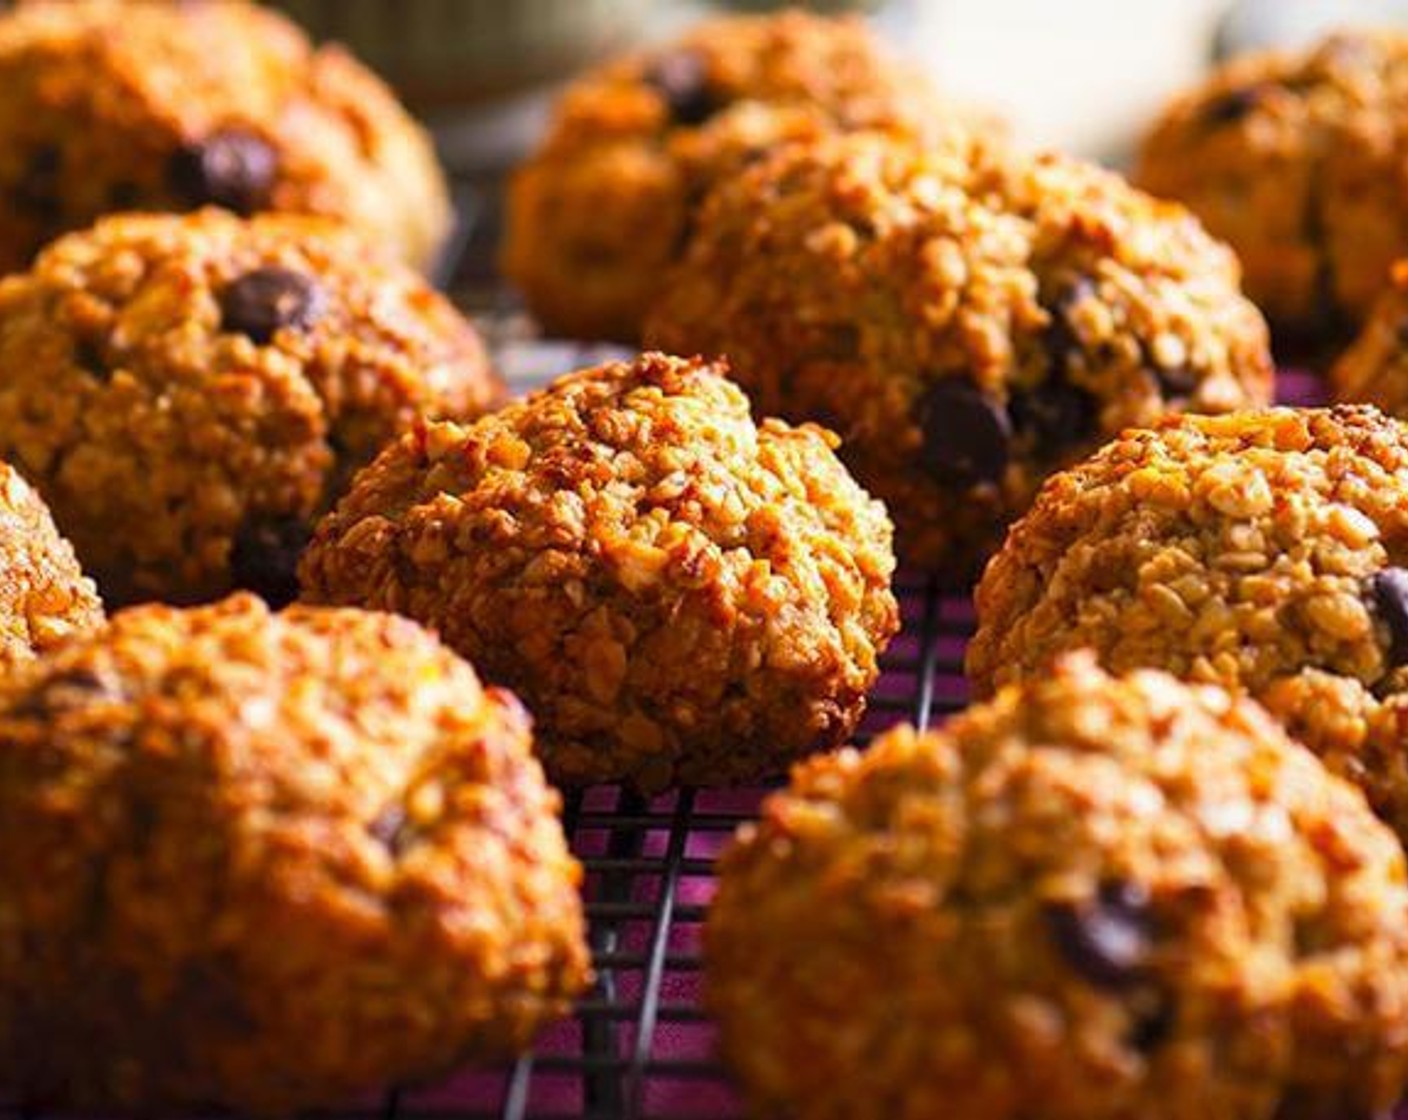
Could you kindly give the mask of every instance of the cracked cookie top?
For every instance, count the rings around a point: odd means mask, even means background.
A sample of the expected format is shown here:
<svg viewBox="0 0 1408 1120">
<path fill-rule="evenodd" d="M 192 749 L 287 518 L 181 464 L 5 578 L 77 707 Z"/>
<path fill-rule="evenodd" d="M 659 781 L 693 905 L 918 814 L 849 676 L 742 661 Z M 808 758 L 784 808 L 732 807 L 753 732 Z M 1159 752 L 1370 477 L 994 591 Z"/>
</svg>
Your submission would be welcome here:
<svg viewBox="0 0 1408 1120">
<path fill-rule="evenodd" d="M 723 784 L 774 775 L 800 754 L 845 742 L 861 716 L 866 693 L 878 676 L 877 658 L 898 627 L 890 520 L 836 460 L 831 433 L 770 420 L 756 423 L 724 364 L 648 355 L 579 372 L 472 425 L 425 424 L 393 443 L 356 478 L 348 494 L 321 523 L 299 569 L 306 600 L 392 609 L 426 622 L 489 676 L 518 690 L 536 715 L 539 753 L 554 779 L 575 783 L 624 780 L 651 791 L 676 783 Z"/>
<path fill-rule="evenodd" d="M 976 1120 L 1370 1115 L 1400 1099 L 1408 1052 L 1408 897 L 1402 851 L 1353 787 L 1333 776 L 1253 703 L 1213 686 L 1191 687 L 1151 670 L 1111 679 L 1082 654 L 923 735 L 905 727 L 883 736 L 864 753 L 849 750 L 802 764 L 721 859 L 719 889 L 705 929 L 705 1001 L 720 1022 L 722 1050 L 762 1115 L 955 1116 Z"/>
<path fill-rule="evenodd" d="M 647 326 L 649 343 L 679 353 L 729 354 L 737 378 L 762 412 L 834 426 L 843 439 L 841 455 L 896 519 L 901 557 L 962 581 L 970 576 L 1049 471 L 1077 459 L 1129 424 L 1148 423 L 1170 409 L 1217 412 L 1270 401 L 1272 371 L 1264 322 L 1239 290 L 1236 260 L 1184 209 L 1138 193 L 1112 174 L 1064 157 L 995 157 L 979 148 L 925 149 L 887 135 L 860 133 L 789 148 L 717 189 L 703 208 L 685 259 L 669 276 Z"/>
<path fill-rule="evenodd" d="M 1270 409 L 1216 417 L 1173 417 L 1151 430 L 1129 431 L 1081 465 L 1051 479 L 990 564 L 976 592 L 979 627 L 968 653 L 968 671 L 978 695 L 1038 672 L 1060 651 L 1088 647 L 1117 672 L 1148 665 L 1197 681 L 1213 681 L 1252 693 L 1337 771 L 1364 787 L 1376 809 L 1408 836 L 1408 769 L 1400 732 L 1408 698 L 1408 429 L 1372 408 L 1343 406 L 1328 410 Z"/>
</svg>

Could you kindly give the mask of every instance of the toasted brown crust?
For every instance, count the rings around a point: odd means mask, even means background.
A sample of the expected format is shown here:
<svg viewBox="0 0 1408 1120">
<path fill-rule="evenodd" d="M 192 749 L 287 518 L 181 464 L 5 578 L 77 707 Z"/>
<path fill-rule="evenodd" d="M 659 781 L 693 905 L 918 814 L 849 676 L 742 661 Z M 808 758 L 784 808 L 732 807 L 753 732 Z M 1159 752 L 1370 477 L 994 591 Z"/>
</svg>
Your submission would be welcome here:
<svg viewBox="0 0 1408 1120">
<path fill-rule="evenodd" d="M 673 43 L 611 63 L 577 82 L 560 100 L 542 148 L 515 174 L 510 191 L 503 265 L 549 331 L 569 336 L 635 341 L 664 269 L 679 256 L 694 208 L 712 183 L 728 178 L 761 154 L 784 143 L 866 126 L 934 136 L 961 126 L 961 111 L 938 101 L 922 76 L 888 56 L 859 20 L 830 18 L 792 11 L 769 16 L 734 16 L 709 20 Z M 655 73 L 671 66 L 697 74 L 699 110 L 687 104 L 680 120 Z"/>
<path fill-rule="evenodd" d="M 756 1115 L 816 1120 L 953 1116 L 976 1120 L 1218 1117 L 1233 1120 L 1373 1114 L 1390 1109 L 1402 1090 L 1408 1030 L 1408 897 L 1401 849 L 1351 786 L 1332 776 L 1253 704 L 1210 686 L 1190 688 L 1154 671 L 1112 681 L 1082 656 L 930 733 L 892 731 L 863 754 L 849 750 L 803 764 L 725 854 L 705 936 L 706 1002 L 720 1022 L 722 1051 L 750 1094 Z"/>
<path fill-rule="evenodd" d="M 175 170 L 182 150 L 194 150 L 225 133 L 253 137 L 273 155 L 273 178 L 258 192 L 258 208 L 319 214 L 348 220 L 408 263 L 428 267 L 451 225 L 448 194 L 428 136 L 409 118 L 382 82 L 338 47 L 313 48 L 292 22 L 269 10 L 241 2 L 125 3 L 118 0 L 44 0 L 20 5 L 0 18 L 0 217 L 0 269 L 24 268 L 42 243 L 115 210 L 184 210 L 213 199 L 192 198 Z"/>
<path fill-rule="evenodd" d="M 1408 429 L 1372 408 L 1340 406 L 1332 410 L 1275 409 L 1227 416 L 1171 418 L 1153 430 L 1129 432 L 1078 467 L 1052 479 L 989 566 L 976 593 L 980 627 L 968 651 L 968 672 L 978 695 L 1038 672 L 1060 651 L 1090 647 L 1116 672 L 1146 666 L 1251 692 L 1336 771 L 1364 787 L 1374 805 L 1402 835 L 1408 835 L 1408 771 L 1401 734 L 1408 684 L 1393 633 L 1398 623 L 1380 588 L 1386 572 L 1408 564 Z"/>
<path fill-rule="evenodd" d="M 238 596 L 204 609 L 138 608 L 117 614 L 107 630 L 31 664 L 0 688 L 0 1085 L 38 1103 L 153 1112 L 167 1107 L 220 1105 L 263 1113 L 342 1104 L 354 1092 L 442 1073 L 463 1060 L 502 1056 L 522 1047 L 583 988 L 589 970 L 575 863 L 557 820 L 559 801 L 532 757 L 528 719 L 510 694 L 482 689 L 472 669 L 410 621 L 368 612 L 297 608 L 273 617 L 253 596 Z"/>
<path fill-rule="evenodd" d="M 267 215 L 246 221 L 209 209 L 186 216 L 118 216 L 55 242 L 27 272 L 0 280 L 0 448 L 38 488 L 111 603 L 154 597 L 177 602 L 212 598 L 239 584 L 271 594 L 234 563 L 253 549 L 258 570 L 262 551 L 297 548 L 316 516 L 382 444 L 424 414 L 469 418 L 498 402 L 502 390 L 475 330 L 414 272 L 374 252 L 350 231 L 320 219 Z M 278 269 L 308 286 L 310 310 L 304 320 L 254 338 L 225 312 L 230 290 L 259 269 Z"/>
<path fill-rule="evenodd" d="M 517 689 L 536 715 L 539 752 L 553 778 L 571 783 L 622 780 L 652 790 L 678 782 L 723 783 L 774 774 L 799 754 L 844 742 L 863 712 L 865 694 L 878 676 L 877 657 L 897 628 L 890 526 L 882 508 L 855 485 L 832 453 L 834 438 L 818 429 L 755 421 L 722 366 L 647 354 L 636 360 L 582 371 L 471 426 L 432 423 L 400 439 L 358 476 L 350 492 L 321 523 L 300 570 L 306 599 L 398 610 L 433 626 L 490 677 Z"/>
<path fill-rule="evenodd" d="M 0 461 L 0 673 L 18 665 L 78 634 L 103 624 L 104 610 L 92 581 L 83 575 L 69 542 L 60 536 L 42 499 L 13 468 Z"/>
<path fill-rule="evenodd" d="M 868 489 L 886 502 L 897 524 L 900 556 L 960 584 L 968 580 L 1050 471 L 1075 460 L 1127 425 L 1148 422 L 1172 408 L 1217 412 L 1269 401 L 1273 379 L 1265 323 L 1239 291 L 1236 262 L 1183 208 L 1154 201 L 1105 171 L 1058 157 L 995 158 L 980 146 L 959 144 L 925 150 L 883 135 L 859 134 L 791 148 L 719 188 L 703 207 L 689 251 L 667 282 L 646 326 L 649 343 L 674 352 L 730 355 L 738 378 L 763 413 L 833 425 L 843 438 L 841 454 Z M 980 422 L 1002 427 L 1000 459 L 978 464 L 977 477 L 948 477 L 933 463 L 947 459 L 948 433 L 933 430 L 924 415 L 930 401 L 957 388 L 967 394 Z M 940 425 L 961 400 L 935 405 Z"/>
<path fill-rule="evenodd" d="M 1181 200 L 1240 255 L 1249 294 L 1285 334 L 1330 338 L 1362 321 L 1387 281 L 1390 263 L 1408 252 L 1408 134 L 1404 78 L 1408 71 L 1408 37 L 1398 32 L 1337 32 L 1305 51 L 1257 53 L 1234 60 L 1169 105 L 1145 139 L 1135 181 L 1155 194 Z"/>
</svg>

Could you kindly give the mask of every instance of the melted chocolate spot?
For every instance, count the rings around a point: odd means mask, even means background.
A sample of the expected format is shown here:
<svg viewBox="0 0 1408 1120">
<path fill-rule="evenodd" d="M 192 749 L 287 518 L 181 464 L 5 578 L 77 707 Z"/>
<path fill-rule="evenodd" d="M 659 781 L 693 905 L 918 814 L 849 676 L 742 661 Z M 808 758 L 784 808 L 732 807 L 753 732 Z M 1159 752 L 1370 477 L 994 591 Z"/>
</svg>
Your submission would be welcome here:
<svg viewBox="0 0 1408 1120">
<path fill-rule="evenodd" d="M 1141 885 L 1120 881 L 1103 883 L 1096 898 L 1081 903 L 1053 903 L 1047 907 L 1045 915 L 1050 935 L 1057 950 L 1072 970 L 1096 988 L 1111 990 L 1128 989 L 1141 983 L 1153 933 L 1153 921 L 1147 892 Z"/>
<path fill-rule="evenodd" d="M 277 516 L 248 522 L 237 534 L 232 545 L 230 564 L 232 581 L 235 587 L 251 591 L 261 596 L 271 607 L 280 608 L 292 602 L 298 595 L 297 567 L 299 559 L 311 536 L 310 527 L 304 519 L 291 516 Z"/>
<path fill-rule="evenodd" d="M 1098 426 L 1098 407 L 1094 397 L 1083 389 L 1063 380 L 1048 380 L 1031 389 L 1015 394 L 1010 405 L 1012 424 L 1017 432 L 1031 435 L 1034 442 L 1034 452 L 1039 458 L 1054 459 L 1070 448 L 1089 441 L 1096 433 Z"/>
<path fill-rule="evenodd" d="M 1408 570 L 1394 566 L 1377 573 L 1373 578 L 1372 587 L 1376 612 L 1389 630 L 1390 638 L 1389 661 L 1395 668 L 1408 662 Z"/>
<path fill-rule="evenodd" d="M 13 187 L 12 196 L 16 205 L 44 221 L 49 222 L 56 221 L 60 213 L 58 181 L 62 165 L 61 153 L 57 148 L 46 146 L 38 149 L 32 154 L 19 179 Z"/>
<path fill-rule="evenodd" d="M 938 380 L 915 405 L 915 418 L 924 436 L 920 456 L 924 467 L 940 482 L 961 486 L 995 482 L 1002 477 L 1010 457 L 1011 424 L 1003 407 L 960 376 Z"/>
<path fill-rule="evenodd" d="M 252 271 L 231 282 L 221 294 L 222 328 L 227 331 L 244 334 L 261 346 L 268 344 L 280 328 L 308 328 L 322 315 L 324 304 L 321 289 L 305 275 L 276 267 L 267 267 Z"/>
<path fill-rule="evenodd" d="M 1204 123 L 1214 127 L 1221 127 L 1235 123 L 1243 119 L 1256 109 L 1264 96 L 1266 88 L 1262 83 L 1250 86 L 1234 89 L 1215 97 L 1204 106 L 1201 116 Z"/>
<path fill-rule="evenodd" d="M 706 63 L 700 55 L 692 51 L 678 51 L 661 56 L 645 74 L 644 79 L 663 99 L 675 124 L 695 127 L 705 122 L 723 106 L 711 88 Z"/>
<path fill-rule="evenodd" d="M 200 142 L 179 149 L 173 154 L 169 167 L 169 179 L 174 190 L 191 206 L 217 205 L 243 215 L 248 215 L 265 207 L 278 170 L 277 155 L 269 143 L 257 134 L 243 129 L 232 128 L 213 133 Z"/>
<path fill-rule="evenodd" d="M 399 855 L 406 848 L 407 834 L 407 819 L 403 808 L 400 804 L 392 803 L 384 808 L 367 826 L 368 833 L 394 855 Z"/>
</svg>

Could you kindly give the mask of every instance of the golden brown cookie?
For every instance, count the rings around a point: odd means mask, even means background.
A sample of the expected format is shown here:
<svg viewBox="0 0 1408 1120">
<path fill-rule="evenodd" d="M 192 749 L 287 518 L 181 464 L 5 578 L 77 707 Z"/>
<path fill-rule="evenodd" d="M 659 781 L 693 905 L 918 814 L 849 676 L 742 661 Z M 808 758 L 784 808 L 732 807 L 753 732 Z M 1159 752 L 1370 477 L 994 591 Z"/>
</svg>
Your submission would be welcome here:
<svg viewBox="0 0 1408 1120">
<path fill-rule="evenodd" d="M 1172 409 L 1217 412 L 1270 401 L 1272 373 L 1265 323 L 1239 290 L 1236 262 L 1183 208 L 1154 201 L 1106 171 L 1055 156 L 993 159 L 979 149 L 922 150 L 888 136 L 857 134 L 790 148 L 719 188 L 703 207 L 687 255 L 667 281 L 647 326 L 649 344 L 677 353 L 727 354 L 759 412 L 826 424 L 842 435 L 842 457 L 896 519 L 900 557 L 960 583 L 967 581 L 1049 472 L 1081 457 L 1125 426 L 1148 422 Z"/>
<path fill-rule="evenodd" d="M 112 604 L 153 597 L 181 603 L 214 597 L 241 585 L 276 601 L 292 597 L 294 563 L 314 518 L 381 446 L 422 414 L 469 418 L 498 401 L 501 389 L 474 328 L 415 272 L 379 254 L 343 227 L 320 219 L 270 214 L 247 220 L 210 209 L 186 216 L 116 216 L 49 246 L 30 271 L 0 280 L 0 452 L 26 474 L 54 510 L 55 518 Z"/>
<path fill-rule="evenodd" d="M 69 638 L 103 624 L 103 607 L 92 581 L 83 574 L 68 541 L 58 534 L 47 506 L 16 470 L 0 461 L 0 671 L 7 670 L 62 643 Z"/>
<path fill-rule="evenodd" d="M 26 267 L 37 248 L 59 233 L 88 225 L 99 216 L 116 210 L 184 210 L 214 204 L 245 214 L 263 209 L 315 213 L 348 220 L 401 258 L 424 269 L 432 263 L 451 225 L 448 193 L 428 136 L 410 119 L 384 84 L 337 45 L 314 49 L 293 23 L 265 8 L 230 0 L 125 3 L 118 0 L 38 0 L 0 17 L 0 272 Z"/>
<path fill-rule="evenodd" d="M 1401 419 L 1408 418 L 1408 260 L 1397 262 L 1391 272 L 1390 282 L 1376 300 L 1371 314 L 1350 347 L 1344 351 L 1331 369 L 1329 378 L 1332 396 L 1339 401 L 1369 403 Z"/>
<path fill-rule="evenodd" d="M 1364 787 L 1372 804 L 1404 836 L 1408 836 L 1408 763 L 1402 730 L 1408 717 L 1408 428 L 1371 408 L 1342 406 L 1331 410 L 1272 409 L 1217 417 L 1171 418 L 1152 430 L 1128 432 L 1086 462 L 1051 480 L 989 566 L 976 593 L 980 627 L 968 651 L 968 672 L 978 695 L 988 695 L 999 685 L 1037 674 L 1061 651 L 1089 647 L 1115 672 L 1145 666 L 1250 692 L 1337 772 Z"/>
<path fill-rule="evenodd" d="M 878 674 L 877 657 L 898 628 L 890 522 L 833 455 L 834 437 L 816 427 L 755 420 L 723 366 L 647 353 L 635 360 L 581 371 L 472 425 L 425 424 L 387 448 L 320 525 L 299 569 L 305 599 L 399 611 L 432 626 L 492 680 L 517 689 L 536 716 L 538 750 L 552 778 L 569 783 L 625 781 L 651 792 L 675 783 L 723 784 L 773 775 L 803 753 L 837 745 L 851 735 Z"/>
<path fill-rule="evenodd" d="M 781 143 L 862 127 L 888 128 L 938 137 L 957 127 L 961 111 L 938 101 L 922 76 L 888 56 L 862 22 L 790 11 L 770 16 L 734 16 L 708 21 L 673 43 L 614 62 L 576 82 L 561 98 L 541 149 L 517 172 L 509 194 L 504 266 L 548 331 L 568 336 L 635 341 L 664 269 L 678 257 L 695 209 L 706 190 Z"/>
<path fill-rule="evenodd" d="M 358 1091 L 443 1073 L 466 1059 L 501 1057 L 522 1048 L 584 988 L 589 973 L 576 861 L 569 855 L 557 816 L 559 801 L 532 755 L 528 717 L 510 694 L 482 687 L 471 668 L 411 621 L 369 612 L 299 608 L 275 616 L 250 595 L 190 611 L 149 605 L 116 614 L 108 629 L 34 662 L 0 687 L 0 1085 L 41 1106 L 124 1109 L 139 1115 L 212 1104 L 263 1114 L 340 1105 Z"/>
<path fill-rule="evenodd" d="M 1208 685 L 1191 689 L 1156 671 L 1112 680 L 1082 656 L 955 719 L 938 733 L 894 730 L 863 754 L 850 750 L 804 763 L 726 852 L 705 933 L 706 1002 L 719 1021 L 723 1053 L 751 1098 L 754 1115 L 819 1120 L 962 1118 L 966 1120 L 1277 1120 L 1388 1115 L 1402 1092 L 1408 1048 L 1408 895 L 1402 851 L 1359 794 L 1285 736 L 1255 704 Z"/>
<path fill-rule="evenodd" d="M 1145 139 L 1135 180 L 1152 193 L 1182 201 L 1241 256 L 1248 293 L 1286 335 L 1324 340 L 1360 323 L 1388 280 L 1389 265 L 1408 249 L 1408 36 L 1390 32 L 1336 33 L 1304 51 L 1259 53 L 1234 60 L 1170 104 Z"/>
</svg>

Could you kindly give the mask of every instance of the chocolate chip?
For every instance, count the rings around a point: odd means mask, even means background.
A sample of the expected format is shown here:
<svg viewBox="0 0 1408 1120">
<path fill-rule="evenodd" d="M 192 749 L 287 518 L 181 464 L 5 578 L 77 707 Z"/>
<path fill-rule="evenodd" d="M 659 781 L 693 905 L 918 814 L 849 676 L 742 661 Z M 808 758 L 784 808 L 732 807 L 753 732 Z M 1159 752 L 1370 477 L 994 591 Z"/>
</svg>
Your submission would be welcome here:
<svg viewBox="0 0 1408 1120">
<path fill-rule="evenodd" d="M 1389 660 L 1394 667 L 1408 663 L 1408 570 L 1394 566 L 1377 573 L 1373 578 L 1373 592 L 1376 612 L 1387 627 L 1390 635 Z"/>
<path fill-rule="evenodd" d="M 60 213 L 58 181 L 62 165 L 61 152 L 54 147 L 46 146 L 35 150 L 31 155 L 19 179 L 14 185 L 12 193 L 15 204 L 45 221 L 55 221 Z"/>
<path fill-rule="evenodd" d="M 1176 1006 L 1167 993 L 1152 987 L 1135 992 L 1130 1000 L 1131 1010 L 1131 1024 L 1127 1039 L 1129 1045 L 1143 1053 L 1149 1053 L 1162 1044 L 1171 1034 L 1176 1023 Z"/>
<path fill-rule="evenodd" d="M 119 181 L 113 183 L 108 190 L 109 205 L 116 210 L 136 209 L 141 199 L 141 190 L 136 183 L 128 181 Z"/>
<path fill-rule="evenodd" d="M 1102 883 L 1097 898 L 1078 903 L 1064 902 L 1048 904 L 1045 914 L 1049 932 L 1058 951 L 1072 969 L 1093 986 L 1104 989 L 1127 989 L 1141 982 L 1153 932 L 1153 924 L 1147 892 L 1141 885 L 1120 881 Z"/>
<path fill-rule="evenodd" d="M 1250 86 L 1233 89 L 1214 98 L 1204 106 L 1201 115 L 1202 120 L 1210 126 L 1219 127 L 1235 123 L 1245 118 L 1260 104 L 1265 92 L 1265 87 L 1261 83 Z"/>
<path fill-rule="evenodd" d="M 960 486 L 999 481 L 1010 458 L 1011 425 L 1005 409 L 965 379 L 955 376 L 940 379 L 920 398 L 915 407 L 915 418 L 923 437 L 920 455 L 924 466 L 938 481 Z"/>
<path fill-rule="evenodd" d="M 235 587 L 255 592 L 274 608 L 282 607 L 293 601 L 298 595 L 297 567 L 300 556 L 312 533 L 305 519 L 291 516 L 277 516 L 247 522 L 237 534 L 233 542 L 230 561 L 232 581 Z"/>
<path fill-rule="evenodd" d="M 400 804 L 392 803 L 385 807 L 367 826 L 368 833 L 394 855 L 399 855 L 406 848 L 407 832 L 407 819 L 403 808 Z"/>
<path fill-rule="evenodd" d="M 171 158 L 169 176 L 173 189 L 191 206 L 214 204 L 246 216 L 264 207 L 277 174 L 278 157 L 269 143 L 257 134 L 242 129 L 232 128 L 213 133 L 201 141 L 178 149 Z"/>
<path fill-rule="evenodd" d="M 1185 366 L 1168 369 L 1155 366 L 1152 371 L 1162 396 L 1168 399 L 1188 398 L 1196 389 L 1199 381 L 1198 371 Z"/>
<path fill-rule="evenodd" d="M 34 688 L 23 696 L 11 711 L 13 715 L 50 719 L 65 711 L 84 708 L 94 703 L 121 699 L 122 689 L 119 679 L 107 671 L 81 666 L 65 670 L 38 682 Z"/>
<path fill-rule="evenodd" d="M 644 75 L 644 81 L 659 94 L 666 104 L 673 122 L 680 125 L 695 126 L 702 124 L 723 106 L 710 86 L 707 64 L 700 55 L 692 51 L 679 51 L 661 56 Z"/>
<path fill-rule="evenodd" d="M 221 295 L 222 329 L 246 335 L 260 345 L 268 344 L 280 328 L 307 328 L 320 317 L 324 309 L 321 289 L 305 275 L 277 267 L 265 267 L 247 273 L 227 285 Z"/>
<path fill-rule="evenodd" d="M 1015 393 L 1009 407 L 1014 431 L 1032 436 L 1037 457 L 1054 459 L 1067 449 L 1088 441 L 1095 435 L 1098 427 L 1098 407 L 1095 398 L 1085 390 L 1062 379 L 1045 381 L 1031 389 Z"/>
<path fill-rule="evenodd" d="M 105 382 L 111 379 L 112 371 L 108 366 L 100 346 L 95 340 L 84 338 L 76 338 L 73 343 L 71 354 L 74 365 L 97 380 Z"/>
<path fill-rule="evenodd" d="M 1070 311 L 1083 302 L 1096 296 L 1096 286 L 1090 279 L 1082 276 L 1069 282 L 1054 303 L 1047 308 L 1051 320 L 1042 337 L 1042 345 L 1048 356 L 1050 369 L 1054 372 L 1062 372 L 1068 367 L 1071 356 L 1082 351 L 1084 346 L 1070 323 Z"/>
</svg>

